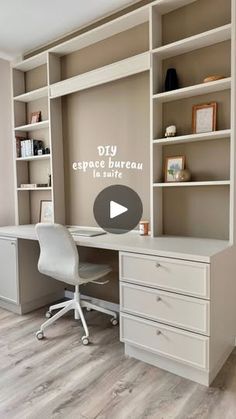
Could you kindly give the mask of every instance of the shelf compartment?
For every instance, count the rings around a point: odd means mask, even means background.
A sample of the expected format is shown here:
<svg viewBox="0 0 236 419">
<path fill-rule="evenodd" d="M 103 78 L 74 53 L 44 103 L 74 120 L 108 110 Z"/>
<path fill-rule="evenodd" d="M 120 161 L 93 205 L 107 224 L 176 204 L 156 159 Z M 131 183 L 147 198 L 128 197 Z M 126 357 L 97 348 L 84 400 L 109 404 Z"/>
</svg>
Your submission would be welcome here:
<svg viewBox="0 0 236 419">
<path fill-rule="evenodd" d="M 17 188 L 17 191 L 51 191 L 52 189 L 52 187 L 46 187 L 30 188 L 19 188 L 21 187 Z"/>
<path fill-rule="evenodd" d="M 23 157 L 16 158 L 16 161 L 36 161 L 45 160 L 49 160 L 51 156 L 50 154 L 44 154 L 44 155 L 28 156 L 30 157 L 21 158 Z"/>
<path fill-rule="evenodd" d="M 48 96 L 48 87 L 46 86 L 47 87 L 43 87 L 30 92 L 25 93 L 14 97 L 14 101 L 18 101 L 22 102 L 27 103 L 31 101 L 37 100 Z"/>
<path fill-rule="evenodd" d="M 82 49 L 98 42 L 102 41 L 115 35 L 147 22 L 149 18 L 149 6 L 145 6 L 120 17 L 95 28 L 76 37 L 52 48 L 48 51 L 58 55 L 63 56 Z"/>
<path fill-rule="evenodd" d="M 158 101 L 162 103 L 166 103 L 168 102 L 186 98 L 196 96 L 227 90 L 231 88 L 231 77 L 230 77 L 206 83 L 203 83 L 192 86 L 187 87 L 178 89 L 172 91 L 160 93 L 155 95 L 153 95 L 153 99 Z"/>
<path fill-rule="evenodd" d="M 194 187 L 199 186 L 197 187 L 206 186 L 230 186 L 230 181 L 228 180 L 225 180 L 221 181 L 209 181 L 193 182 L 174 182 L 158 183 L 154 183 L 153 186 L 155 188 L 177 187 Z"/>
<path fill-rule="evenodd" d="M 143 53 L 127 59 L 122 60 L 117 62 L 100 68 L 96 70 L 91 71 L 51 85 L 50 90 L 50 98 L 60 97 L 65 95 L 83 90 L 123 78 L 146 71 L 150 69 L 150 54 L 149 52 Z"/>
<path fill-rule="evenodd" d="M 163 60 L 169 58 L 179 55 L 194 51 L 194 50 L 202 48 L 226 41 L 231 39 L 231 24 L 229 24 L 194 36 L 160 47 L 153 50 L 153 54 L 159 58 Z"/>
<path fill-rule="evenodd" d="M 47 53 L 46 51 L 41 53 L 24 60 L 21 61 L 12 65 L 13 68 L 17 70 L 19 70 L 25 72 L 36 68 L 47 63 Z"/>
<path fill-rule="evenodd" d="M 44 121 L 32 124 L 28 124 L 20 126 L 14 128 L 14 131 L 20 131 L 25 132 L 34 131 L 46 128 L 50 127 L 49 126 L 49 121 L 47 120 L 45 121 Z"/>
<path fill-rule="evenodd" d="M 201 141 L 213 140 L 230 138 L 231 134 L 231 130 L 229 129 L 224 129 L 226 130 L 221 130 L 207 133 L 193 134 L 179 136 L 168 138 L 164 138 L 156 139 L 152 142 L 155 144 L 164 145 L 168 145 L 186 143 Z"/>
</svg>

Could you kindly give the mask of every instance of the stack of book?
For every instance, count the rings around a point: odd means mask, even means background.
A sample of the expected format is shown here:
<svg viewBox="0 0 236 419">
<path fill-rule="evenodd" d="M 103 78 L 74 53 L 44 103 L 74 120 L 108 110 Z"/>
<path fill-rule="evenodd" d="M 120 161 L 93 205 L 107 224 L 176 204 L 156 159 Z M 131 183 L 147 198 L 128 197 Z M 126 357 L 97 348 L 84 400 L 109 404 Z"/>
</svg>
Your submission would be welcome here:
<svg viewBox="0 0 236 419">
<path fill-rule="evenodd" d="M 30 157 L 36 155 L 38 155 L 38 151 L 39 149 L 43 149 L 43 141 L 39 140 L 31 139 L 27 139 L 19 137 L 16 137 L 16 155 L 19 159 L 19 157 L 23 158 Z"/>
</svg>

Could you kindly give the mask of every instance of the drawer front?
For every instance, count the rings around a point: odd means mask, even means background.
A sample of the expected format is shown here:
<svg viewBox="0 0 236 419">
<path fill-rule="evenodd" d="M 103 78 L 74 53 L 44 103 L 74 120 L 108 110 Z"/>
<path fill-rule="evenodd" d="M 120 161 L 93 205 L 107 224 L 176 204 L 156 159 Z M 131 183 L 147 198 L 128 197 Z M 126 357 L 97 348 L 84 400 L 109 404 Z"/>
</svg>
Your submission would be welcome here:
<svg viewBox="0 0 236 419">
<path fill-rule="evenodd" d="M 129 315 L 121 314 L 120 322 L 121 326 L 120 330 L 121 336 L 121 340 L 125 342 L 139 347 L 145 350 L 153 352 L 165 357 L 178 361 L 196 368 L 208 369 L 209 361 L 209 339 L 210 338 L 179 330 L 172 327 L 164 326 L 158 323 L 142 319 Z"/>
<path fill-rule="evenodd" d="M 199 299 L 161 291 L 125 283 L 121 283 L 120 290 L 120 307 L 122 312 L 124 312 L 137 315 L 161 322 L 166 323 L 185 329 L 208 335 L 209 333 L 209 301 Z"/>
<path fill-rule="evenodd" d="M 174 259 L 148 256 L 122 252 L 120 255 L 120 280 L 137 284 L 158 288 L 169 291 L 196 296 L 202 298 L 210 298 L 210 267 L 208 264 L 188 261 L 181 261 Z"/>
</svg>

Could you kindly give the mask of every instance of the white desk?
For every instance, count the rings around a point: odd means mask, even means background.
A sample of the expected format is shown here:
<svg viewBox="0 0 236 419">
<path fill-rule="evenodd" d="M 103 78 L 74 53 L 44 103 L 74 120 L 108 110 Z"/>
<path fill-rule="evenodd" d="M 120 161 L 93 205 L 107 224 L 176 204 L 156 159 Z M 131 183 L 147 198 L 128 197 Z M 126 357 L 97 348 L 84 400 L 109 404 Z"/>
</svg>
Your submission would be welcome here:
<svg viewBox="0 0 236 419">
<path fill-rule="evenodd" d="M 120 308 L 120 339 L 124 342 L 126 354 L 207 385 L 212 381 L 234 347 L 235 341 L 236 306 L 235 302 L 236 288 L 235 274 L 236 270 L 235 249 L 227 241 L 168 237 L 140 237 L 135 231 L 122 235 L 105 235 L 94 237 L 73 236 L 77 246 L 116 250 L 119 254 Z M 63 297 L 64 289 L 63 285 L 38 273 L 37 266 L 39 248 L 34 226 L 12 226 L 0 228 L 0 264 L 1 270 L 0 293 L 0 305 L 21 314 L 54 301 Z"/>
<path fill-rule="evenodd" d="M 168 237 L 164 236 L 155 238 L 142 236 L 135 232 L 130 232 L 130 233 L 118 235 L 109 234 L 93 237 L 73 236 L 75 241 L 78 246 L 82 246 L 107 249 L 119 251 L 126 251 L 150 255 L 156 255 L 164 257 L 168 257 L 187 260 L 210 263 L 211 258 L 220 252 L 230 247 L 229 242 L 221 240 L 190 238 Z M 34 225 L 25 225 L 23 226 L 14 226 L 0 227 L 0 237 L 8 237 L 18 239 L 33 240 L 37 240 Z"/>
</svg>

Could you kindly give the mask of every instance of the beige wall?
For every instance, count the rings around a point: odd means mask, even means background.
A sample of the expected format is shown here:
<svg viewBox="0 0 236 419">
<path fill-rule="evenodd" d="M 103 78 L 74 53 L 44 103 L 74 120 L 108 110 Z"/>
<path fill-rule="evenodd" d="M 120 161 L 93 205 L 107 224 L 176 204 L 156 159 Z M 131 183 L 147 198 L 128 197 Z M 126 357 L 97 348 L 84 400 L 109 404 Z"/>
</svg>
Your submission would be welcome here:
<svg viewBox="0 0 236 419">
<path fill-rule="evenodd" d="M 121 184 L 131 187 L 138 193 L 143 203 L 143 218 L 150 220 L 149 166 L 149 77 L 146 72 L 138 75 L 81 92 L 66 96 L 63 101 L 64 158 L 65 172 L 66 212 L 66 222 L 70 224 L 90 226 L 96 225 L 93 214 L 93 204 L 96 197 L 101 190 L 110 185 Z M 72 167 L 73 162 L 84 160 L 104 160 L 108 158 L 98 157 L 97 150 L 98 145 L 117 145 L 118 152 L 114 160 L 143 162 L 143 171 L 134 171 L 123 169 L 123 179 L 94 179 L 91 172 L 83 173 L 74 171 Z"/>
<path fill-rule="evenodd" d="M 14 185 L 12 148 L 11 127 L 11 96 L 10 73 L 10 65 L 7 61 L 0 59 L 0 131 L 0 142 L 1 146 L 0 161 L 0 226 L 11 224 L 14 224 Z"/>
</svg>

